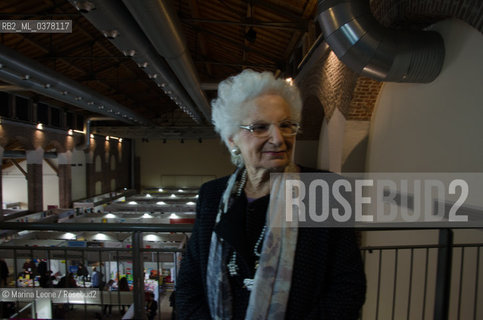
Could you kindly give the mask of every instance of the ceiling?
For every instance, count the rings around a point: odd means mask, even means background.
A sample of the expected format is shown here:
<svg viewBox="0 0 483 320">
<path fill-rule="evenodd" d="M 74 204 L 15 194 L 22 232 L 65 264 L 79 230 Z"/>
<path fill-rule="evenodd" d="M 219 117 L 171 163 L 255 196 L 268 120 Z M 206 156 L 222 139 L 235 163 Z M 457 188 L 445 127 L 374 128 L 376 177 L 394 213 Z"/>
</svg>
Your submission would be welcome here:
<svg viewBox="0 0 483 320">
<path fill-rule="evenodd" d="M 71 80 L 74 86 L 86 90 L 87 97 L 96 97 L 115 106 L 111 108 L 78 95 L 70 102 L 61 96 L 23 87 L 24 82 L 0 81 L 0 90 L 29 96 L 35 101 L 41 101 L 90 117 L 107 116 L 121 121 L 97 121 L 94 131 L 129 138 L 165 138 L 171 135 L 198 138 L 214 137 L 214 132 L 210 124 L 209 102 L 215 97 L 218 82 L 248 67 L 259 71 L 268 70 L 282 76 L 290 76 L 288 64 L 308 29 L 314 28 L 317 0 L 183 0 L 169 2 L 158 0 L 75 1 L 59 0 L 1 0 L 0 5 L 1 20 L 72 20 L 72 33 L 0 33 L 0 43 L 13 50 L 13 54 L 27 58 L 48 68 L 51 77 Z M 48 84 L 50 92 L 56 86 Z M 65 89 L 63 96 L 69 95 Z"/>
</svg>

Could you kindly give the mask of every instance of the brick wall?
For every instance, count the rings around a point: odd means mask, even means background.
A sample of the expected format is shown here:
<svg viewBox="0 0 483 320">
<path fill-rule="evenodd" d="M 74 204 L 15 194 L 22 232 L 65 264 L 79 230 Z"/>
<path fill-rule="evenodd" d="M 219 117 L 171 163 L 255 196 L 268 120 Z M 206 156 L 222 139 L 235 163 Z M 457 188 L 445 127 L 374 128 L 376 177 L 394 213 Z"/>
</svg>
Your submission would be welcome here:
<svg viewBox="0 0 483 320">
<path fill-rule="evenodd" d="M 360 76 L 358 79 L 352 95 L 352 99 L 350 103 L 349 109 L 347 113 L 346 119 L 350 120 L 369 121 L 371 117 L 375 104 L 378 95 L 381 87 L 383 83 L 363 76 Z"/>
<path fill-rule="evenodd" d="M 301 89 L 302 97 L 304 101 L 309 100 L 309 96 L 314 96 L 319 100 L 323 107 L 323 114 L 329 120 L 337 107 L 345 116 L 347 114 L 352 96 L 352 92 L 356 83 L 357 75 L 341 62 L 338 59 L 333 52 L 328 52 L 321 60 L 314 64 L 311 68 L 300 80 L 298 84 Z M 313 114 L 308 114 L 304 108 L 304 116 L 313 116 Z"/>
<path fill-rule="evenodd" d="M 371 0 L 371 9 L 377 20 L 384 26 L 399 29 L 419 30 L 442 19 L 453 17 L 461 19 L 483 33 L 483 1 L 477 0 Z M 333 62 L 335 56 L 330 53 L 325 61 L 320 64 L 327 76 L 326 83 L 322 82 L 321 87 L 325 87 L 321 100 L 327 117 L 330 118 L 334 108 L 338 107 L 348 120 L 358 120 L 365 121 L 370 120 L 378 94 L 383 83 L 364 77 L 354 77 L 350 70 L 345 71 L 338 60 Z M 350 85 L 357 79 L 354 85 Z"/>
</svg>

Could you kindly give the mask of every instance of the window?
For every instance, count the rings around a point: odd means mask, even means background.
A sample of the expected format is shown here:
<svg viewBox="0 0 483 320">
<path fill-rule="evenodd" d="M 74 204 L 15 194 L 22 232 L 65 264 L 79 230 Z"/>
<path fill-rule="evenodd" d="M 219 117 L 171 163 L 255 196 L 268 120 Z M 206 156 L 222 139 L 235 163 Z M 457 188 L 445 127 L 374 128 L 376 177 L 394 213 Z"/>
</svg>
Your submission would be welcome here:
<svg viewBox="0 0 483 320">
<path fill-rule="evenodd" d="M 49 119 L 48 115 L 49 109 L 48 105 L 47 105 L 43 103 L 38 103 L 37 106 L 37 122 L 48 125 L 49 123 Z"/>
<path fill-rule="evenodd" d="M 81 132 L 84 128 L 84 117 L 80 115 L 77 115 L 76 120 L 76 125 L 74 129 L 79 130 L 81 130 Z"/>
<path fill-rule="evenodd" d="M 15 100 L 16 102 L 16 112 L 15 116 L 20 120 L 28 121 L 30 120 L 29 111 L 29 100 L 25 98 L 19 97 L 17 96 Z"/>
<path fill-rule="evenodd" d="M 67 129 L 74 129 L 74 114 L 70 112 L 67 112 L 66 115 L 66 125 Z"/>
<path fill-rule="evenodd" d="M 55 127 L 62 127 L 61 114 L 62 114 L 60 110 L 56 108 L 51 107 L 50 109 L 51 113 L 51 125 Z"/>
<path fill-rule="evenodd" d="M 10 117 L 9 94 L 4 92 L 0 92 L 0 116 L 6 117 Z"/>
</svg>

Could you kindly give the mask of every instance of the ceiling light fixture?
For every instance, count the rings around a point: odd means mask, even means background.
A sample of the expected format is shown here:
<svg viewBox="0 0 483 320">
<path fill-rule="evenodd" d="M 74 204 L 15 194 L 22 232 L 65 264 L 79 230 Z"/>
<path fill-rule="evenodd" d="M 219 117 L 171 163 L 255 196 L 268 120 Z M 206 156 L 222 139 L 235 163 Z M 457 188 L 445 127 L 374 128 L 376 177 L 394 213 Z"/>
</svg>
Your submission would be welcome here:
<svg viewBox="0 0 483 320">
<path fill-rule="evenodd" d="M 76 9 L 83 13 L 87 13 L 95 9 L 96 8 L 93 2 L 92 1 L 84 0 L 80 0 L 78 1 L 74 1 L 74 6 L 75 4 Z"/>
<path fill-rule="evenodd" d="M 130 50 L 124 50 L 123 53 L 125 56 L 133 57 L 136 53 L 136 51 L 132 49 L 128 49 Z"/>
<path fill-rule="evenodd" d="M 120 35 L 119 31 L 114 29 L 115 30 L 111 30 L 105 31 L 107 30 L 102 31 L 103 35 L 107 38 L 111 40 L 115 39 L 116 38 Z"/>
</svg>

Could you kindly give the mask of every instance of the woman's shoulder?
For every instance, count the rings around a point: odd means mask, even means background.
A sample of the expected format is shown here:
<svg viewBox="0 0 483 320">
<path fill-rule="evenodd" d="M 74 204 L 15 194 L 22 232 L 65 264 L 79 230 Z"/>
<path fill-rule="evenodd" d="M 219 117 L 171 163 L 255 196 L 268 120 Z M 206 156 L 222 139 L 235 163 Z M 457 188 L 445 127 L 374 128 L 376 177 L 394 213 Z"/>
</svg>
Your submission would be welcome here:
<svg viewBox="0 0 483 320">
<path fill-rule="evenodd" d="M 199 192 L 199 196 L 201 197 L 210 196 L 215 196 L 219 194 L 222 194 L 226 187 L 229 176 L 224 176 L 226 177 L 223 177 L 208 181 L 201 185 Z"/>
<path fill-rule="evenodd" d="M 221 197 L 226 187 L 229 177 L 230 176 L 227 176 L 219 178 L 203 183 L 199 190 L 199 197 L 198 202 L 209 203 L 215 201 Z"/>
<path fill-rule="evenodd" d="M 209 181 L 202 184 L 201 188 L 207 189 L 211 189 L 216 188 L 225 187 L 230 176 L 228 175 L 226 176 L 212 180 Z"/>
</svg>

